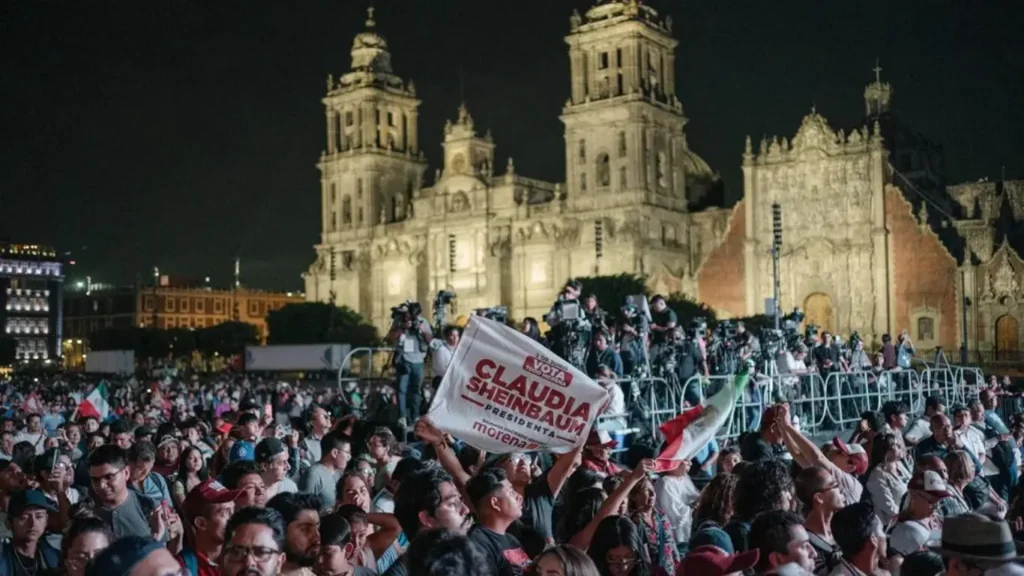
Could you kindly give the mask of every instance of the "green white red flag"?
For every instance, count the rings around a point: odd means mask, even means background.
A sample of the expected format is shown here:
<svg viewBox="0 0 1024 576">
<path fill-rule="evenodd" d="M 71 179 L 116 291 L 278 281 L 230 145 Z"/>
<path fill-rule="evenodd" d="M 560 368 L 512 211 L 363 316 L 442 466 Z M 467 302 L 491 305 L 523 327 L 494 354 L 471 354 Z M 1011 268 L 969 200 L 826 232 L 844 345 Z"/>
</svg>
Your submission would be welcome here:
<svg viewBox="0 0 1024 576">
<path fill-rule="evenodd" d="M 745 367 L 719 391 L 707 400 L 705 404 L 685 411 L 678 416 L 661 425 L 660 430 L 665 438 L 666 444 L 661 454 L 657 457 L 655 471 L 662 472 L 675 469 L 680 461 L 690 460 L 708 444 L 719 430 L 728 422 L 737 403 L 750 379 L 750 367 Z"/>
<path fill-rule="evenodd" d="M 105 380 L 101 381 L 79 405 L 78 410 L 79 416 L 91 416 L 103 421 L 109 416 L 110 409 L 108 401 L 108 394 Z"/>
</svg>

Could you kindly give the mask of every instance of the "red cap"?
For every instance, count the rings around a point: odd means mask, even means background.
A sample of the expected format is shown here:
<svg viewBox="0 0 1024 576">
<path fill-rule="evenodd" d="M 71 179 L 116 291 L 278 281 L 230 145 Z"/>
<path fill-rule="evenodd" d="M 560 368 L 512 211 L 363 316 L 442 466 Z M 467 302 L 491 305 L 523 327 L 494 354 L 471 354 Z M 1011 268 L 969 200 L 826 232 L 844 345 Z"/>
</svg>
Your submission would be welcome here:
<svg viewBox="0 0 1024 576">
<path fill-rule="evenodd" d="M 187 495 L 183 505 L 184 512 L 189 522 L 203 515 L 206 505 L 211 504 L 222 504 L 235 501 L 242 491 L 228 489 L 214 478 L 209 478 L 192 489 Z"/>
<path fill-rule="evenodd" d="M 614 448 L 618 446 L 618 442 L 612 438 L 608 432 L 603 430 L 600 431 L 592 429 L 588 436 L 586 443 L 586 446 L 590 446 L 594 447 L 599 446 L 606 448 Z"/>
<path fill-rule="evenodd" d="M 696 548 L 688 553 L 678 565 L 676 571 L 677 576 L 691 575 L 710 576 L 722 576 L 751 569 L 757 562 L 759 558 L 759 550 L 755 549 L 745 552 L 731 555 L 716 546 L 707 545 Z"/>
<path fill-rule="evenodd" d="M 224 421 L 217 429 L 218 432 L 225 435 L 229 434 L 233 427 L 231 423 Z"/>
<path fill-rule="evenodd" d="M 869 464 L 868 456 L 864 447 L 860 444 L 848 444 L 844 442 L 838 437 L 834 437 L 832 443 L 835 448 L 851 459 L 856 467 L 854 472 L 859 476 L 865 473 Z"/>
</svg>

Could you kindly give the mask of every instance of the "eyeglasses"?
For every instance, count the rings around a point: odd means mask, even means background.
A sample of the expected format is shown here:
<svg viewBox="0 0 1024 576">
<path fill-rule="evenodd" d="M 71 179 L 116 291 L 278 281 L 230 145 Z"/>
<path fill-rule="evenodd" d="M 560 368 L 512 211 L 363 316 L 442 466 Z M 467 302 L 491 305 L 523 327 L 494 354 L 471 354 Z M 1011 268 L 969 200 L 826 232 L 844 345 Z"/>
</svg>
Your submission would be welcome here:
<svg viewBox="0 0 1024 576">
<path fill-rule="evenodd" d="M 820 489 L 815 491 L 814 494 L 817 494 L 833 490 L 833 489 L 837 489 L 841 486 L 836 482 L 834 482 Z"/>
<path fill-rule="evenodd" d="M 94 477 L 90 477 L 90 482 L 94 485 L 99 485 L 105 483 L 112 483 L 119 474 L 125 470 L 124 467 L 116 471 L 102 476 Z"/>
<path fill-rule="evenodd" d="M 637 562 L 637 557 L 634 555 L 628 557 L 622 558 L 613 558 L 606 556 L 605 560 L 609 567 L 619 566 L 620 567 L 627 568 L 636 564 Z"/>
<path fill-rule="evenodd" d="M 252 556 L 257 563 L 264 563 L 268 561 L 275 555 L 281 554 L 279 550 L 272 548 L 257 546 L 250 547 L 240 546 L 230 546 L 225 548 L 223 554 L 226 560 L 236 562 L 243 562 L 248 556 Z"/>
</svg>

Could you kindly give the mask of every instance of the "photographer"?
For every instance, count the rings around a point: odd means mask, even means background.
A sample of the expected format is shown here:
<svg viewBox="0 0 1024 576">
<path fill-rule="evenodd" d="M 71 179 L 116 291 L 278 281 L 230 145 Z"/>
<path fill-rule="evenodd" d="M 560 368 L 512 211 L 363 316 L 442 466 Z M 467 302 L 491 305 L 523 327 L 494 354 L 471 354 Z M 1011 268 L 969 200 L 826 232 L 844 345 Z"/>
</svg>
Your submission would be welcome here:
<svg viewBox="0 0 1024 576">
<path fill-rule="evenodd" d="M 669 308 L 663 296 L 657 294 L 651 299 L 652 317 L 650 329 L 652 333 L 652 346 L 664 343 L 668 341 L 670 334 L 675 328 L 678 322 L 678 318 L 675 312 Z"/>
<path fill-rule="evenodd" d="M 709 375 L 708 365 L 701 350 L 698 338 L 699 324 L 691 323 L 683 337 L 676 346 L 676 371 L 679 383 L 684 386 L 684 401 L 691 406 L 700 405 L 699 382 L 694 385 L 687 386 L 687 382 L 695 376 L 700 375 L 705 377 Z"/>
<path fill-rule="evenodd" d="M 392 309 L 393 325 L 386 339 L 396 346 L 395 357 L 395 366 L 398 377 L 398 399 L 400 422 L 403 426 L 407 423 L 413 422 L 420 416 L 421 388 L 424 371 L 424 363 L 429 343 L 433 338 L 430 324 L 421 316 L 422 310 L 418 303 L 411 302 Z"/>
<path fill-rule="evenodd" d="M 597 297 L 593 294 L 588 294 L 583 301 L 583 308 L 584 312 L 592 324 L 595 332 L 600 331 L 607 331 L 609 327 L 606 322 L 607 316 L 606 312 L 600 308 Z"/>
<path fill-rule="evenodd" d="M 593 339 L 591 352 L 588 356 L 587 363 L 587 373 L 592 378 L 597 378 L 599 367 L 606 367 L 614 374 L 613 378 L 622 378 L 623 374 L 623 363 L 619 354 L 613 347 L 609 345 L 609 338 L 606 332 L 602 330 L 595 332 Z"/>
<path fill-rule="evenodd" d="M 641 366 L 645 364 L 645 344 L 644 340 L 648 327 L 645 314 L 635 305 L 632 297 L 626 297 L 617 326 L 619 350 L 623 364 L 624 374 L 634 375 Z"/>
<path fill-rule="evenodd" d="M 587 372 L 587 355 L 593 329 L 588 315 L 578 299 L 582 286 L 578 280 L 568 280 L 547 318 L 550 329 L 548 336 L 551 351 L 583 372 Z"/>
</svg>

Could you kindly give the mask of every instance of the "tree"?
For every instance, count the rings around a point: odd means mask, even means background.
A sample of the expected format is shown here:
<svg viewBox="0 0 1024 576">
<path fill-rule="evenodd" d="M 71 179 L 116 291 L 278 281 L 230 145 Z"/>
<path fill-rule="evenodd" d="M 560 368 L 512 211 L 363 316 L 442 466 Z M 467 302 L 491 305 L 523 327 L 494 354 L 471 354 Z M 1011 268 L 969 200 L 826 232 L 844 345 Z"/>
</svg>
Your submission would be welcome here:
<svg viewBox="0 0 1024 576">
<path fill-rule="evenodd" d="M 364 347 L 376 345 L 379 341 L 376 328 L 360 315 L 346 306 L 333 306 L 329 303 L 317 302 L 289 304 L 266 315 L 269 333 L 268 344 L 300 344 L 345 343 L 355 347 Z"/>
<path fill-rule="evenodd" d="M 716 316 L 714 310 L 703 303 L 697 302 L 685 294 L 679 293 L 674 293 L 666 297 L 666 303 L 670 309 L 676 312 L 679 326 L 688 327 L 690 323 L 699 318 L 703 319 L 707 322 L 708 326 L 713 326 L 716 322 Z"/>
<path fill-rule="evenodd" d="M 17 342 L 14 338 L 5 336 L 0 336 L 0 366 L 6 366 L 13 365 L 16 359 Z"/>
<path fill-rule="evenodd" d="M 246 346 L 261 344 L 261 339 L 258 327 L 244 322 L 228 321 L 196 331 L 195 346 L 203 355 L 208 357 L 217 354 L 223 356 L 231 356 L 243 353 Z"/>
</svg>

